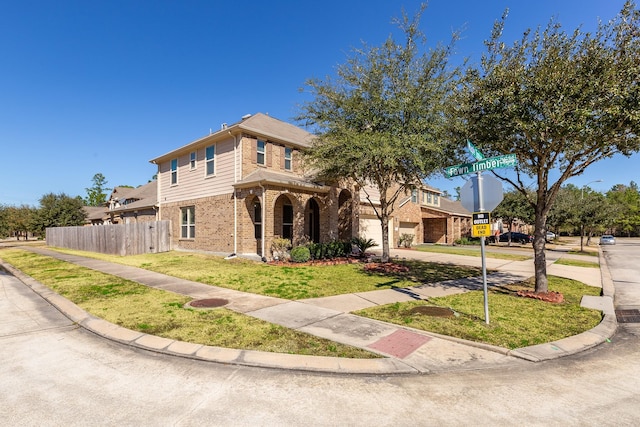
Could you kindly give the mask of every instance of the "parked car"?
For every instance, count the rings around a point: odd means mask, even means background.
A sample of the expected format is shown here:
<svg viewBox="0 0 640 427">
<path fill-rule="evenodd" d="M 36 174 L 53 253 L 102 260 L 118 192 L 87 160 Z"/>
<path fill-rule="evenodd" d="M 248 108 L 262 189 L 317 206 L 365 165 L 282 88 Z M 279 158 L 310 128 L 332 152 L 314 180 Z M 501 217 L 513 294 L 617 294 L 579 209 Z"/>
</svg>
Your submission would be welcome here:
<svg viewBox="0 0 640 427">
<path fill-rule="evenodd" d="M 523 233 L 515 232 L 507 232 L 499 235 L 497 241 L 502 242 L 509 242 L 509 237 L 511 234 L 511 242 L 523 244 L 532 243 L 533 241 L 533 237 L 529 235 Z M 490 243 L 496 243 L 496 237 L 491 235 Z"/>
<path fill-rule="evenodd" d="M 550 231 L 547 231 L 546 234 L 546 240 L 551 241 L 549 240 L 554 240 L 556 238 L 556 234 Z"/>
<path fill-rule="evenodd" d="M 615 245 L 615 237 L 612 235 L 602 235 L 600 238 L 600 245 Z"/>
</svg>

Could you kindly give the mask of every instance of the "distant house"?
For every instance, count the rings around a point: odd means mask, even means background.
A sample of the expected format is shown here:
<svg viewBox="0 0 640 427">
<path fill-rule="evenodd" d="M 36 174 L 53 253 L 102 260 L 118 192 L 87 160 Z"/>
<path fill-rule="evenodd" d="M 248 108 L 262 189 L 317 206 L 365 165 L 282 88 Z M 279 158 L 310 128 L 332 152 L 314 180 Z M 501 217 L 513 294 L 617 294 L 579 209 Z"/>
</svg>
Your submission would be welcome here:
<svg viewBox="0 0 640 427">
<path fill-rule="evenodd" d="M 353 184 L 320 182 L 301 168 L 300 152 L 311 147 L 314 136 L 300 128 L 264 114 L 246 115 L 239 122 L 229 125 L 223 124 L 219 130 L 151 160 L 157 167 L 157 196 L 158 220 L 172 220 L 172 248 L 252 255 L 271 258 L 271 243 L 278 237 L 290 239 L 295 243 L 305 241 L 322 242 L 359 236 L 370 237 L 380 243 L 381 226 L 369 202 L 379 203 L 379 192 L 374 188 L 361 189 Z M 395 246 L 401 233 L 415 234 L 415 244 L 424 242 L 451 243 L 464 230 L 468 213 L 456 211 L 444 202 L 440 191 L 425 186 L 399 202 L 391 224 L 390 246 Z"/>
<path fill-rule="evenodd" d="M 414 236 L 413 244 L 427 243 L 444 244 L 452 244 L 461 237 L 470 235 L 472 214 L 464 208 L 459 201 L 452 201 L 442 196 L 442 192 L 427 185 L 423 185 L 409 192 L 397 202 L 389 224 L 389 236 L 390 246 L 398 245 L 402 235 L 407 234 Z M 379 244 L 382 240 L 380 222 L 366 197 L 375 205 L 379 204 L 379 192 L 372 188 L 368 187 L 360 191 L 361 204 L 359 209 L 360 217 L 359 221 L 361 234 L 374 239 Z"/>
<path fill-rule="evenodd" d="M 155 180 L 135 188 L 120 186 L 114 188 L 104 206 L 100 207 L 84 207 L 87 216 L 86 225 L 121 224 L 136 222 L 154 221 L 157 220 L 157 182 Z"/>
<path fill-rule="evenodd" d="M 116 187 L 112 192 L 107 204 L 109 219 L 111 224 L 138 222 L 155 221 L 158 219 L 157 212 L 157 192 L 158 184 L 156 180 L 135 188 L 127 187 Z"/>
</svg>

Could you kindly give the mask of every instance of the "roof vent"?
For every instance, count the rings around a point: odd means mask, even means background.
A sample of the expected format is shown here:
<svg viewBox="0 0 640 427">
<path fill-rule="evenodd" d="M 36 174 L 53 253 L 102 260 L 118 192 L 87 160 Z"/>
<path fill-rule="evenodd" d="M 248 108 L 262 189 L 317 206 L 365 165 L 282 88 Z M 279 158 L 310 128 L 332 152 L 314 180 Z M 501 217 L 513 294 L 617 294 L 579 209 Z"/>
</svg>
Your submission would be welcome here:
<svg viewBox="0 0 640 427">
<path fill-rule="evenodd" d="M 223 123 L 222 122 L 221 127 L 222 130 L 227 129 L 227 123 Z"/>
<path fill-rule="evenodd" d="M 247 114 L 243 116 L 242 115 L 242 120 L 245 120 L 251 117 L 253 115 L 251 114 Z"/>
</svg>

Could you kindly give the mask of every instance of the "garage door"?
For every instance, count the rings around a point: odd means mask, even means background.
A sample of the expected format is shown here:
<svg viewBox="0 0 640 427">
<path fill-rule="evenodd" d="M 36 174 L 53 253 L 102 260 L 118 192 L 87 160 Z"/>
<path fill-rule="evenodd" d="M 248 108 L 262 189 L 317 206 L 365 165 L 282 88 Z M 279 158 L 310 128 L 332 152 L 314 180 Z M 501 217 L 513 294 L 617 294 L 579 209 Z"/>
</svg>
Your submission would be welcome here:
<svg viewBox="0 0 640 427">
<path fill-rule="evenodd" d="M 376 217 L 361 216 L 360 221 L 360 237 L 369 238 L 374 240 L 377 244 L 376 249 L 381 249 L 383 240 L 382 239 L 382 229 L 380 220 Z M 389 237 L 390 247 L 394 247 L 393 242 L 394 242 L 393 235 L 392 223 L 390 220 L 389 225 Z"/>
</svg>

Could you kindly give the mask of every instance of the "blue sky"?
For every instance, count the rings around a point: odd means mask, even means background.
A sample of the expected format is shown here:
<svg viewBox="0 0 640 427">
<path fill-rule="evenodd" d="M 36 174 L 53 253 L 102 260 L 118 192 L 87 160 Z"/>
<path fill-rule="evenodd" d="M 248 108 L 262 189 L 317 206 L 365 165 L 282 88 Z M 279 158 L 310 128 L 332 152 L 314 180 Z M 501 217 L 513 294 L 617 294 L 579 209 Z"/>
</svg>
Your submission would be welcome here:
<svg viewBox="0 0 640 427">
<path fill-rule="evenodd" d="M 299 105 L 307 99 L 300 89 L 308 78 L 329 76 L 362 41 L 375 46 L 397 30 L 391 21 L 404 7 L 411 16 L 419 8 L 420 1 L 349 0 L 301 1 L 144 1 L 140 0 L 66 1 L 0 0 L 0 159 L 0 205 L 37 205 L 42 195 L 52 192 L 84 197 L 95 173 L 103 173 L 109 186 L 146 184 L 157 171 L 149 160 L 218 129 L 222 123 L 234 123 L 247 113 L 263 112 L 291 123 Z M 448 42 L 452 31 L 464 29 L 456 55 L 478 61 L 495 20 L 500 18 L 506 6 L 510 9 L 505 41 L 518 39 L 526 28 L 544 25 L 555 16 L 569 32 L 581 24 L 585 30 L 594 30 L 599 18 L 609 20 L 622 8 L 623 0 L 489 0 L 483 1 L 431 0 L 421 22 L 430 43 Z M 570 181 L 579 187 L 600 178 L 604 182 L 589 184 L 593 189 L 604 192 L 616 184 L 637 180 L 636 165 L 640 156 L 606 160 L 589 168 L 585 174 Z M 431 185 L 454 194 L 453 188 L 464 185 L 463 178 L 429 180 Z"/>
</svg>

